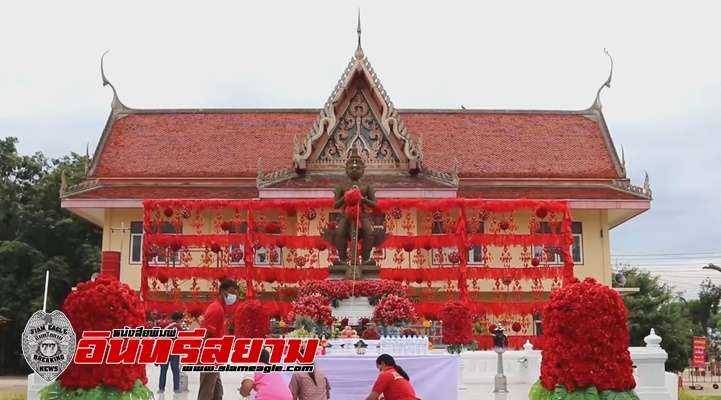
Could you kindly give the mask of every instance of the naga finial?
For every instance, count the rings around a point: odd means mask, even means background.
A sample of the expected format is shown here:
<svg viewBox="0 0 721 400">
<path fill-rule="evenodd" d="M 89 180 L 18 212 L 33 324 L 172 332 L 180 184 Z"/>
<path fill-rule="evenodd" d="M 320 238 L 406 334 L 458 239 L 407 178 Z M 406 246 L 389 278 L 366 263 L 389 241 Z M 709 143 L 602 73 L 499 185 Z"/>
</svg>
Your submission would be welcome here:
<svg viewBox="0 0 721 400">
<path fill-rule="evenodd" d="M 104 72 L 104 58 L 107 53 L 109 53 L 109 49 L 108 51 L 104 52 L 101 58 L 101 74 L 102 82 L 103 86 L 110 86 L 113 91 L 113 101 L 111 106 L 113 110 L 117 111 L 122 110 L 126 110 L 127 108 L 120 100 L 115 87 L 107 78 Z"/>
<path fill-rule="evenodd" d="M 607 79 L 599 89 L 598 89 L 596 98 L 594 104 L 591 108 L 597 108 L 599 111 L 602 107 L 600 97 L 601 92 L 605 86 L 606 87 L 611 88 L 611 84 L 613 72 L 613 59 L 609 52 L 604 48 L 604 53 L 609 57 L 610 61 L 610 70 L 609 75 Z"/>
</svg>

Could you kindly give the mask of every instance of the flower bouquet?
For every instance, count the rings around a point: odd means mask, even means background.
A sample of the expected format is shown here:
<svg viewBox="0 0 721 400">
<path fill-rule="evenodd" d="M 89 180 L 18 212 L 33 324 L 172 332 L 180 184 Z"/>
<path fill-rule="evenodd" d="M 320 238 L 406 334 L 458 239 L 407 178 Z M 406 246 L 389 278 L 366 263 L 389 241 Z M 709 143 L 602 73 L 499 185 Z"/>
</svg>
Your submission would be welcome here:
<svg viewBox="0 0 721 400">
<path fill-rule="evenodd" d="M 442 341 L 446 346 L 448 352 L 452 354 L 460 354 L 464 345 L 470 345 L 473 341 L 473 320 L 467 304 L 457 301 L 449 301 L 440 309 L 440 317 L 443 322 Z"/>
<path fill-rule="evenodd" d="M 380 300 L 374 311 L 373 316 L 375 321 L 381 324 L 388 325 L 401 324 L 409 322 L 416 318 L 415 310 L 411 302 L 406 298 L 395 295 L 390 295 Z"/>
<path fill-rule="evenodd" d="M 265 308 L 262 303 L 256 300 L 247 300 L 237 307 L 234 318 L 235 327 L 234 332 L 236 337 L 249 338 L 265 338 L 270 332 L 270 319 Z"/>
<path fill-rule="evenodd" d="M 559 400 L 581 398 L 592 399 L 639 400 L 634 390 L 636 384 L 633 374 L 633 365 L 628 348 L 629 344 L 629 332 L 627 324 L 627 311 L 620 295 L 613 288 L 597 283 L 593 278 L 586 278 L 583 282 L 577 281 L 551 293 L 543 317 L 543 325 L 545 340 L 542 356 L 540 380 L 533 385 L 529 395 L 530 400 Z"/>
<path fill-rule="evenodd" d="M 312 294 L 301 297 L 292 303 L 292 310 L 286 317 L 286 323 L 294 323 L 297 316 L 306 316 L 316 323 L 327 325 L 332 325 L 334 321 L 334 317 L 332 315 L 332 309 L 329 304 L 329 300 L 319 294 Z"/>
<path fill-rule="evenodd" d="M 77 284 L 77 291 L 70 293 L 63 303 L 62 311 L 68 318 L 79 341 L 84 331 L 110 331 L 126 327 L 144 327 L 146 323 L 146 313 L 142 302 L 135 292 L 126 284 L 106 275 L 102 275 L 95 280 Z M 153 398 L 152 392 L 145 386 L 148 382 L 145 364 L 93 365 L 71 363 L 55 381 L 40 391 L 40 400 L 63 400 L 67 399 L 82 400 L 110 399 L 127 400 L 148 400 Z"/>
</svg>

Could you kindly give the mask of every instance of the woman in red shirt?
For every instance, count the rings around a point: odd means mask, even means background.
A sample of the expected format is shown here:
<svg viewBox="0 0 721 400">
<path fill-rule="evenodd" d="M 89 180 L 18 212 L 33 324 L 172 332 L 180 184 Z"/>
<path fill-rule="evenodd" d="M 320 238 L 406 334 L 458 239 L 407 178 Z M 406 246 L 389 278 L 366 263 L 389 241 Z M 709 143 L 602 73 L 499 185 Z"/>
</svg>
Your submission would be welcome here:
<svg viewBox="0 0 721 400">
<path fill-rule="evenodd" d="M 378 400 L 382 394 L 385 400 L 419 400 L 416 396 L 415 392 L 410 383 L 410 379 L 408 375 L 400 366 L 396 365 L 395 361 L 391 355 L 383 354 L 376 359 L 376 365 L 380 372 L 371 392 L 365 400 Z"/>
</svg>

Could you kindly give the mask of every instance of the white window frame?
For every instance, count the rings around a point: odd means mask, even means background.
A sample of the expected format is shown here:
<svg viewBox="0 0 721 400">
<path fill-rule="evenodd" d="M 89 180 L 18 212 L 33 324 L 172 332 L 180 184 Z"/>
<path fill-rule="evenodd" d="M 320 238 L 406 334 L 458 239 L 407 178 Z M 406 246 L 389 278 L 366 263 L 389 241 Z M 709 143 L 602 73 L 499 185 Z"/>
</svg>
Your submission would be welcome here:
<svg viewBox="0 0 721 400">
<path fill-rule="evenodd" d="M 133 224 L 139 223 L 142 227 L 142 221 L 133 221 L 131 224 L 131 231 L 129 245 L 129 265 L 138 265 L 142 264 L 142 259 L 144 255 L 142 251 L 144 238 L 144 232 L 138 233 L 132 233 Z M 159 255 L 148 260 L 148 266 L 166 266 L 165 255 Z M 132 258 L 133 242 L 139 240 L 140 250 L 141 248 L 140 260 L 135 260 Z M 175 264 L 171 261 L 166 265 L 180 265 L 180 252 L 175 252 L 174 259 L 175 257 Z M 171 251 L 166 248 L 159 247 L 160 251 L 166 250 L 167 251 Z"/>
<path fill-rule="evenodd" d="M 538 336 L 543 335 L 542 322 L 542 316 L 535 314 L 532 316 L 533 320 L 533 334 L 534 336 Z"/>
<path fill-rule="evenodd" d="M 569 248 L 569 252 L 574 259 L 574 265 L 584 265 L 583 246 L 583 239 L 582 226 L 581 222 L 574 222 L 572 224 L 577 224 L 579 233 L 573 233 L 574 243 Z M 552 253 L 552 257 L 548 257 L 549 253 L 545 252 L 545 246 L 532 246 L 531 251 L 531 256 L 540 259 L 542 263 L 545 263 L 549 265 L 563 265 L 562 254 L 556 254 L 554 250 Z M 579 256 L 577 261 L 574 256 L 573 247 L 578 242 Z"/>
<path fill-rule="evenodd" d="M 254 251 L 254 266 L 270 267 L 271 265 L 269 258 L 270 257 L 266 257 L 266 261 L 261 261 L 259 257 L 259 251 Z M 278 254 L 278 261 L 272 265 L 275 266 L 284 266 L 283 253 L 283 249 L 279 247 L 275 246 L 274 247 Z M 263 253 L 269 253 L 271 248 L 269 247 L 262 247 L 258 250 L 264 250 Z M 279 225 L 279 221 L 267 221 L 266 223 L 274 222 Z M 267 234 L 273 236 L 280 236 L 280 233 L 276 234 Z M 240 247 L 245 251 L 244 246 Z M 258 227 L 255 228 L 258 229 Z"/>
<path fill-rule="evenodd" d="M 432 249 L 431 254 L 431 265 L 437 266 L 449 264 L 449 262 L 445 262 L 450 254 L 459 251 L 457 247 L 453 246 L 439 249 Z M 477 266 L 484 265 L 483 258 L 483 246 L 481 245 L 470 247 L 467 251 L 466 265 Z M 479 228 L 479 230 L 475 233 L 480 234 L 484 233 L 484 225 L 482 222 Z M 475 261 L 475 256 L 477 250 L 480 256 L 480 261 Z M 433 224 L 441 223 L 444 221 L 434 219 Z M 440 257 L 440 252 L 442 252 L 444 262 L 441 262 Z M 431 233 L 434 235 L 445 235 L 445 233 Z M 471 234 L 470 229 L 468 229 L 466 234 Z"/>
</svg>

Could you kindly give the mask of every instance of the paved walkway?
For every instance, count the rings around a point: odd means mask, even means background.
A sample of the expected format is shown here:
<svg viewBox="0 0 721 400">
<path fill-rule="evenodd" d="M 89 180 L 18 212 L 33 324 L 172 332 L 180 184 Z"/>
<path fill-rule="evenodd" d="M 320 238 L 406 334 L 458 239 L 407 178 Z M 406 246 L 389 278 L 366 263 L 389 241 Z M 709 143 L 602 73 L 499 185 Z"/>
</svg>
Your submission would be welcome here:
<svg viewBox="0 0 721 400">
<path fill-rule="evenodd" d="M 16 377 L 15 376 L 9 377 L 4 377 L 0 376 L 0 394 L 26 393 L 27 389 L 27 378 L 22 376 Z"/>
</svg>

